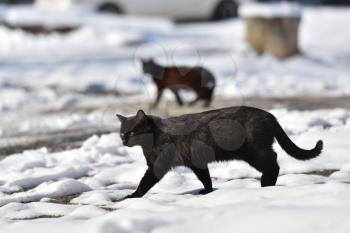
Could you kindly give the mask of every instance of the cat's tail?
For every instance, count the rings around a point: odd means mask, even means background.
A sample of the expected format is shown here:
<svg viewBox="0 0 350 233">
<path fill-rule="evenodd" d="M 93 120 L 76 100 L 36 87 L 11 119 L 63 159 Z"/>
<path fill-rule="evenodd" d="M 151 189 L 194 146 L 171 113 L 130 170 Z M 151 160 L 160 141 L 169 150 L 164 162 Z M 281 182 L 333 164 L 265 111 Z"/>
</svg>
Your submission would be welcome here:
<svg viewBox="0 0 350 233">
<path fill-rule="evenodd" d="M 319 140 L 314 148 L 310 150 L 305 150 L 300 148 L 291 141 L 291 140 L 282 128 L 278 121 L 276 119 L 275 121 L 275 127 L 274 125 L 275 136 L 279 144 L 282 148 L 284 150 L 290 155 L 295 158 L 299 160 L 306 160 L 314 158 L 318 156 L 322 152 L 323 146 L 323 141 Z"/>
</svg>

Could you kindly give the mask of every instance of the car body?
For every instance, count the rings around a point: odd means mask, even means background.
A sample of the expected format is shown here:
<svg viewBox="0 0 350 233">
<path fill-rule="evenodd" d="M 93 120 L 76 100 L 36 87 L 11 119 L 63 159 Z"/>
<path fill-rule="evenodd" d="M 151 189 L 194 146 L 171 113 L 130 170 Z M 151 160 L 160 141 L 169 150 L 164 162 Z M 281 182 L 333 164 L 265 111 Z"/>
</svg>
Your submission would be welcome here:
<svg viewBox="0 0 350 233">
<path fill-rule="evenodd" d="M 239 4 L 244 1 L 250 1 L 248 0 L 141 0 L 143 1 L 137 0 L 36 0 L 36 4 L 42 6 L 53 6 L 66 8 L 79 6 L 101 11 L 132 15 L 153 16 L 160 16 L 178 20 L 183 19 L 221 19 L 237 16 L 237 9 Z"/>
<path fill-rule="evenodd" d="M 322 5 L 337 6 L 341 6 L 350 5 L 350 0 L 288 0 L 291 2 L 295 2 L 300 3 L 306 5 Z M 279 2 L 283 0 L 281 0 L 256 0 L 259 2 Z"/>
<path fill-rule="evenodd" d="M 12 4 L 14 5 L 17 4 L 31 4 L 35 1 L 33 0 L 0 0 L 0 4 L 10 4 L 8 5 Z"/>
<path fill-rule="evenodd" d="M 350 0 L 299 0 L 299 2 L 306 4 L 318 4 L 322 5 L 337 6 L 341 6 L 350 5 Z"/>
</svg>

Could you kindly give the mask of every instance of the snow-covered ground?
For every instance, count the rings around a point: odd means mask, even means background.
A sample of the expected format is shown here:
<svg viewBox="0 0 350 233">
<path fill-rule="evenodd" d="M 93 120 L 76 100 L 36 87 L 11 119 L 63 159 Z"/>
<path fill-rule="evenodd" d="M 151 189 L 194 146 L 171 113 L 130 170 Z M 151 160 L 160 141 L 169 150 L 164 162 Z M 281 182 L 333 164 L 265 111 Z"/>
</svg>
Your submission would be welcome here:
<svg viewBox="0 0 350 233">
<path fill-rule="evenodd" d="M 5 101 L 0 101 L 0 109 L 7 109 L 47 104 L 59 101 L 65 102 L 72 94 L 61 94 L 67 89 L 69 93 L 73 90 L 85 91 L 97 90 L 118 91 L 125 94 L 138 94 L 140 98 L 146 100 L 154 97 L 154 89 L 150 79 L 142 74 L 139 60 L 143 57 L 156 57 L 160 63 L 175 65 L 185 64 L 190 66 L 203 65 L 209 68 L 216 75 L 219 84 L 215 95 L 221 98 L 259 96 L 338 96 L 350 94 L 349 76 L 350 66 L 350 28 L 350 10 L 322 8 L 304 10 L 300 31 L 300 46 L 303 54 L 284 61 L 279 61 L 268 55 L 260 57 L 250 50 L 244 40 L 245 26 L 243 20 L 211 23 L 175 24 L 164 19 L 150 18 L 152 19 L 106 16 L 83 12 L 77 13 L 59 12 L 16 8 L 1 14 L 7 22 L 19 25 L 42 22 L 48 26 L 72 24 L 80 28 L 72 33 L 64 35 L 57 34 L 41 35 L 33 35 L 0 26 L 0 98 Z"/>
<path fill-rule="evenodd" d="M 345 96 L 350 94 L 350 9 L 304 9 L 300 33 L 300 44 L 303 54 L 280 62 L 270 55 L 258 56 L 244 42 L 245 26 L 243 20 L 209 23 L 175 24 L 163 19 L 136 18 L 104 16 L 87 13 L 54 12 L 21 8 L 0 8 L 0 20 L 22 25 L 42 23 L 49 27 L 72 25 L 80 27 L 70 34 L 33 35 L 0 26 L 0 136 L 61 130 L 78 130 L 83 126 L 98 127 L 111 123 L 118 127 L 114 114 L 123 110 L 107 107 L 119 102 L 125 105 L 137 101 L 150 101 L 154 96 L 154 88 L 150 79 L 142 74 L 139 61 L 141 57 L 156 57 L 160 63 L 175 65 L 205 65 L 217 76 L 216 98 L 315 96 Z M 276 144 L 281 171 L 277 187 L 260 188 L 259 173 L 244 163 L 236 162 L 212 164 L 210 168 L 216 192 L 203 196 L 196 195 L 202 185 L 188 169 L 179 168 L 171 172 L 143 198 L 116 202 L 135 189 L 146 167 L 140 148 L 123 148 L 117 133 L 90 137 L 80 148 L 53 153 L 46 147 L 9 156 L 0 162 L 0 232 L 122 232 L 258 232 L 348 232 L 350 228 L 350 143 L 350 111 L 346 109 L 307 111 L 290 111 L 283 109 L 272 109 L 293 140 L 301 147 L 311 148 L 319 138 L 325 140 L 324 153 L 317 159 L 305 162 L 297 161 L 288 156 Z M 90 95 L 96 92 L 108 93 L 100 96 Z"/>
<path fill-rule="evenodd" d="M 342 109 L 310 111 L 289 111 L 282 109 L 271 110 L 280 119 L 281 123 L 299 146 L 310 149 L 319 138 L 325 142 L 323 155 L 313 160 L 304 162 L 295 160 L 287 155 L 276 145 L 281 172 L 276 187 L 261 188 L 259 180 L 260 174 L 243 162 L 216 163 L 210 166 L 215 192 L 202 196 L 197 194 L 202 185 L 190 171 L 184 168 L 178 168 L 171 172 L 143 198 L 117 201 L 133 191 L 136 187 L 146 168 L 144 158 L 139 148 L 124 148 L 117 133 L 89 138 L 81 148 L 57 153 L 48 153 L 46 149 L 40 149 L 11 156 L 0 162 L 0 232 L 42 232 L 48 230 L 52 232 L 181 232 L 254 232 L 257 230 L 267 232 L 348 232 L 349 228 L 350 188 L 350 145 L 348 141 L 350 134 L 350 111 Z M 69 205 L 52 203 L 54 199 L 75 194 Z M 322 170 L 335 171 L 321 175 L 316 172 Z"/>
</svg>

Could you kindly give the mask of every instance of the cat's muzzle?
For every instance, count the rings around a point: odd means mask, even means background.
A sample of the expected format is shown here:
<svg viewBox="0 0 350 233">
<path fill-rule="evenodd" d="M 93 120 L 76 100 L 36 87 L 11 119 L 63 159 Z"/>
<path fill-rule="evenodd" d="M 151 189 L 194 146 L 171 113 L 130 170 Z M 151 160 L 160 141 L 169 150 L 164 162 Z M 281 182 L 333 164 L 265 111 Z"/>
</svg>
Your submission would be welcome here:
<svg viewBox="0 0 350 233">
<path fill-rule="evenodd" d="M 119 135 L 121 136 L 121 139 L 124 146 L 127 146 L 128 142 L 128 139 L 126 135 L 124 134 Z"/>
</svg>

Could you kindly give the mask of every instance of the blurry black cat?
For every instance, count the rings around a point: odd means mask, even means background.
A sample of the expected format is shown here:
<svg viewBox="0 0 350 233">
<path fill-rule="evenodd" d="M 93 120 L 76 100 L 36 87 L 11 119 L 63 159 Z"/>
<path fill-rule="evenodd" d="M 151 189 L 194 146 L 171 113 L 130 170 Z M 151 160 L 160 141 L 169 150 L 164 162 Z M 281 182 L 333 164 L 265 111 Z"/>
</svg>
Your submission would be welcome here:
<svg viewBox="0 0 350 233">
<path fill-rule="evenodd" d="M 212 184 L 207 164 L 216 161 L 243 160 L 262 173 L 261 182 L 262 187 L 275 185 L 279 174 L 279 166 L 277 162 L 277 156 L 272 147 L 275 138 L 284 150 L 293 157 L 299 160 L 306 160 L 316 157 L 322 152 L 323 142 L 319 140 L 313 149 L 309 150 L 301 149 L 292 142 L 273 115 L 263 110 L 255 108 L 242 106 L 243 107 L 233 107 L 163 119 L 153 116 L 147 115 L 140 109 L 134 117 L 125 117 L 117 115 L 121 122 L 120 136 L 124 145 L 130 147 L 141 145 L 148 167 L 136 191 L 126 198 L 142 197 L 171 169 L 177 166 L 185 166 L 191 169 L 203 184 L 205 188 L 199 193 L 204 194 L 212 191 Z"/>
<path fill-rule="evenodd" d="M 157 96 L 152 108 L 157 107 L 163 93 L 165 89 L 170 89 L 174 94 L 178 103 L 180 106 L 184 103 L 179 94 L 179 91 L 183 89 L 187 90 L 191 90 L 195 92 L 198 97 L 189 104 L 194 104 L 200 100 L 204 100 L 204 106 L 208 107 L 213 99 L 213 95 L 216 83 L 213 75 L 210 71 L 203 67 L 185 67 L 171 66 L 167 67 L 159 65 L 152 59 L 149 60 L 143 60 L 142 65 L 144 73 L 149 74 L 151 77 L 157 88 Z"/>
</svg>

